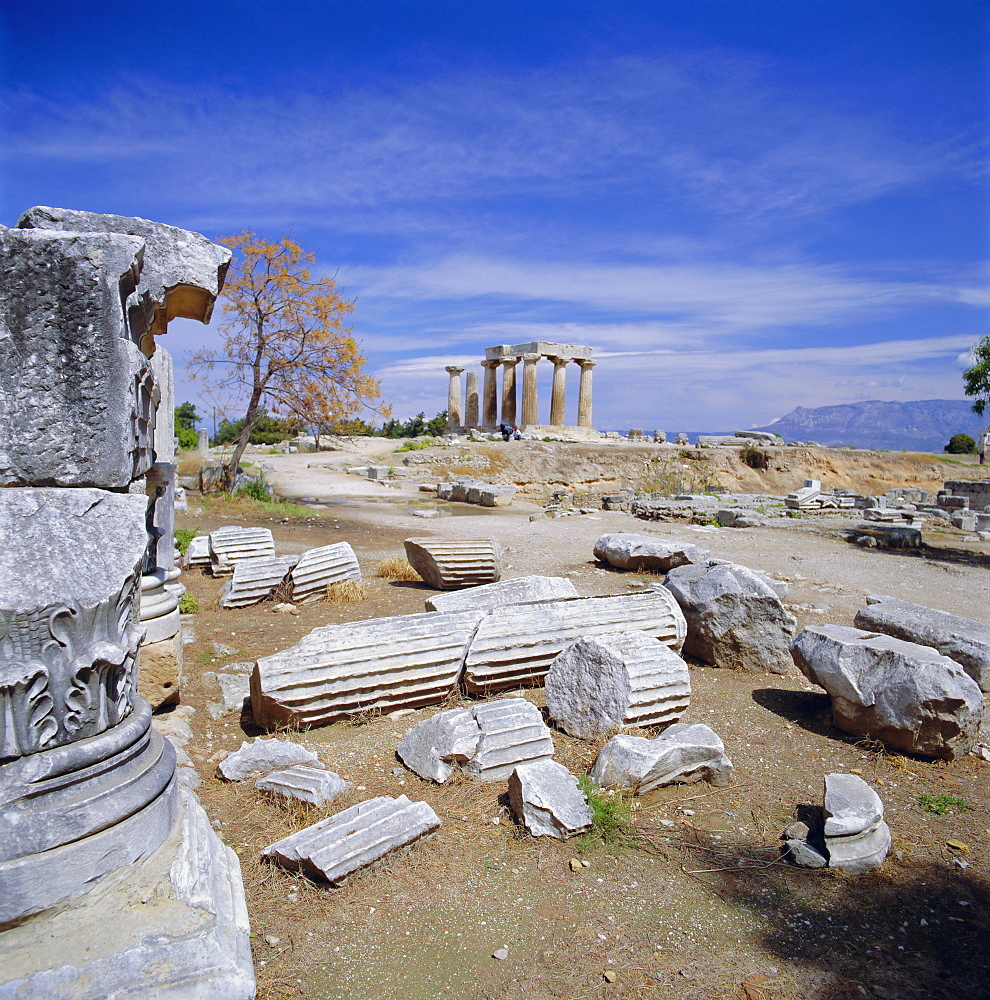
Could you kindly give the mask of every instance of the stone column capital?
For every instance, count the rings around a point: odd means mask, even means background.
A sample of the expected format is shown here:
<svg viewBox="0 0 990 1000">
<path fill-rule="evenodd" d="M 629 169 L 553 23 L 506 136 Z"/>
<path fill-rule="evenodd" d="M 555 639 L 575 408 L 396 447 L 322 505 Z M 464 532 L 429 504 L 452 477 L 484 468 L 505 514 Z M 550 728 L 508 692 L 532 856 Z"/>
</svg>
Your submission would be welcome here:
<svg viewBox="0 0 990 1000">
<path fill-rule="evenodd" d="M 539 361 L 542 357 L 542 355 L 537 353 L 528 353 L 521 355 L 521 360 L 527 363 L 535 363 Z"/>
<path fill-rule="evenodd" d="M 591 369 L 597 364 L 597 360 L 587 359 L 574 359 L 574 363 L 583 369 Z"/>
<path fill-rule="evenodd" d="M 493 370 L 497 368 L 501 363 L 501 359 L 487 359 L 480 362 L 481 366 L 486 369 Z"/>
<path fill-rule="evenodd" d="M 465 371 L 465 366 L 450 365 L 445 367 L 445 369 L 449 374 L 454 375 L 459 375 Z"/>
<path fill-rule="evenodd" d="M 519 357 L 504 357 L 499 359 L 499 363 L 507 368 L 513 367 L 514 368 L 518 363 L 520 359 Z"/>
</svg>

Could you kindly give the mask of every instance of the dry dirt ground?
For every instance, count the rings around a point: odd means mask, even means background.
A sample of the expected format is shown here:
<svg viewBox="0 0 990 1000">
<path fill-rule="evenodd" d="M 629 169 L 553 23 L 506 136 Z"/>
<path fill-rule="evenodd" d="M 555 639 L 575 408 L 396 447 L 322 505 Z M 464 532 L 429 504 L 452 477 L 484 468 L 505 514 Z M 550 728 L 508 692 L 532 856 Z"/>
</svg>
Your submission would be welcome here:
<svg viewBox="0 0 990 1000">
<path fill-rule="evenodd" d="M 345 539 L 354 547 L 368 582 L 366 598 L 350 604 L 312 604 L 297 616 L 272 613 L 272 605 L 226 612 L 215 609 L 220 583 L 196 571 L 182 577 L 203 610 L 191 617 L 182 705 L 196 708 L 189 750 L 202 780 L 198 793 L 219 834 L 242 859 L 260 997 L 371 998 L 713 998 L 990 998 L 986 943 L 990 930 L 989 765 L 973 755 L 945 764 L 886 754 L 831 727 L 827 697 L 795 672 L 788 677 L 746 674 L 691 664 L 692 702 L 684 722 L 705 722 L 719 733 L 736 770 L 730 787 L 674 786 L 630 802 L 631 830 L 618 844 L 589 838 L 562 843 L 528 837 L 509 817 L 503 787 L 455 779 L 439 788 L 404 770 L 394 754 L 397 741 L 433 708 L 399 718 L 367 718 L 291 735 L 357 787 L 330 812 L 369 796 L 403 794 L 430 802 L 445 824 L 434 838 L 335 889 L 315 884 L 258 861 L 261 848 L 323 815 L 273 804 L 249 784 L 224 784 L 213 775 L 218 760 L 257 733 L 247 713 L 212 719 L 204 707 L 218 695 L 203 673 L 283 649 L 319 624 L 422 611 L 426 585 L 375 579 L 375 562 L 402 553 L 402 539 L 419 535 L 498 538 L 507 552 L 503 575 L 570 575 L 582 595 L 621 593 L 642 587 L 648 577 L 605 569 L 592 559 L 594 540 L 607 531 L 640 531 L 688 541 L 792 583 L 790 602 L 816 608 L 796 612 L 799 624 L 849 623 L 869 592 L 887 593 L 987 621 L 990 545 L 964 542 L 960 532 L 926 536 L 930 548 L 918 553 L 860 549 L 843 540 L 841 519 L 800 520 L 781 527 L 736 530 L 638 521 L 618 512 L 530 522 L 531 503 L 485 513 L 462 505 L 440 505 L 455 515 L 423 520 L 411 512 L 432 504 L 412 487 L 396 490 L 310 466 L 363 462 L 395 443 L 357 444 L 340 456 L 262 456 L 281 492 L 313 505 L 286 508 L 193 497 L 177 524 L 204 533 L 224 523 L 271 526 L 280 553 Z M 778 836 L 801 803 L 820 803 L 824 773 L 858 772 L 882 795 L 893 837 L 892 853 L 878 872 L 857 878 L 793 868 L 779 859 Z M 578 774 L 589 767 L 599 747 L 553 731 L 558 758 Z M 922 807 L 921 796 L 949 795 L 967 805 L 937 815 Z M 797 469 L 783 491 L 798 487 L 806 470 Z M 939 462 L 918 456 L 919 467 L 938 471 Z M 542 706 L 540 688 L 521 694 Z M 617 481 L 608 468 L 594 482 Z M 219 657 L 214 641 L 236 650 Z M 572 872 L 575 857 L 589 863 Z"/>
</svg>

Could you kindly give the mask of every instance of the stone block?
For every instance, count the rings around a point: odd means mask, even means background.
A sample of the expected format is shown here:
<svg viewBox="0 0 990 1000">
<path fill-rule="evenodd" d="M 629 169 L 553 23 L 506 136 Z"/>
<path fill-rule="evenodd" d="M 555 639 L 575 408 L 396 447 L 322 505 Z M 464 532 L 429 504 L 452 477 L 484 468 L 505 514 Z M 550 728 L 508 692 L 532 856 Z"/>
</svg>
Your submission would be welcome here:
<svg viewBox="0 0 990 1000">
<path fill-rule="evenodd" d="M 438 830 L 442 822 L 426 802 L 412 802 L 404 795 L 394 799 L 387 797 L 374 798 L 358 804 L 274 843 L 263 850 L 262 856 L 289 870 L 300 872 L 315 880 L 341 885 L 354 873 L 370 866 L 396 850 L 406 847 Z"/>
<path fill-rule="evenodd" d="M 733 769 L 720 738 L 706 725 L 674 723 L 655 739 L 623 734 L 616 735 L 604 745 L 590 770 L 590 777 L 602 788 L 615 787 L 629 790 L 636 794 L 645 794 L 659 787 L 675 783 L 692 783 L 704 780 L 718 787 L 730 784 Z"/>
<path fill-rule="evenodd" d="M 320 768 L 324 766 L 313 752 L 300 745 L 288 740 L 258 738 L 253 743 L 243 742 L 240 748 L 227 756 L 218 766 L 217 775 L 226 781 L 241 781 L 297 765 L 305 765 Z"/>
<path fill-rule="evenodd" d="M 407 767 L 421 777 L 442 784 L 454 771 L 456 766 L 465 764 L 476 755 L 481 734 L 481 729 L 471 709 L 461 708 L 442 712 L 419 723 L 407 732 L 398 745 L 397 755 Z"/>
<path fill-rule="evenodd" d="M 667 572 L 675 567 L 705 561 L 709 556 L 709 551 L 693 545 L 668 542 L 649 535 L 630 533 L 614 533 L 601 536 L 594 546 L 594 556 L 616 568 L 628 570 Z"/>
<path fill-rule="evenodd" d="M 593 818 L 585 795 L 579 787 L 577 780 L 564 765 L 552 760 L 545 760 L 516 767 L 508 777 L 508 790 L 510 806 L 514 815 L 534 837 L 549 836 L 558 839 L 566 839 L 590 829 Z"/>
<path fill-rule="evenodd" d="M 229 713 L 242 711 L 245 699 L 250 695 L 250 677 L 243 673 L 216 673 L 211 676 L 219 690 L 220 698 L 218 702 L 208 703 L 207 710 L 213 719 L 217 719 Z M 204 679 L 208 676 L 204 673 Z"/>
<path fill-rule="evenodd" d="M 690 682 L 687 665 L 678 655 L 657 639 L 643 631 L 608 633 L 581 638 L 562 651 L 552 662 L 545 679 L 546 703 L 550 715 L 568 734 L 585 739 L 594 739 L 621 727 L 660 725 L 678 721 L 690 704 Z"/>
<path fill-rule="evenodd" d="M 240 608 L 259 603 L 269 597 L 273 590 L 282 583 L 293 566 L 294 558 L 286 556 L 265 556 L 238 559 L 232 563 L 232 576 L 222 587 L 219 598 L 219 603 L 222 608 Z"/>
<path fill-rule="evenodd" d="M 154 643 L 140 645 L 137 692 L 155 709 L 176 703 L 180 700 L 184 659 L 181 632 L 168 638 Z"/>
<path fill-rule="evenodd" d="M 256 723 L 267 728 L 283 725 L 316 726 L 367 712 L 385 712 L 440 703 L 456 688 L 466 647 L 485 611 L 472 611 L 437 612 L 370 620 L 318 628 L 290 648 L 258 660 L 251 681 L 252 707 Z"/>
<path fill-rule="evenodd" d="M 849 627 L 831 625 L 806 629 L 794 640 L 791 647 L 795 663 L 804 675 L 831 695 L 834 725 L 846 732 L 879 740 L 891 748 L 928 757 L 950 759 L 967 751 L 975 744 L 984 702 L 980 689 L 959 664 L 929 647 Z"/>
<path fill-rule="evenodd" d="M 210 565 L 209 536 L 195 536 L 190 542 L 182 561 L 182 569 L 189 569 L 198 566 L 205 567 Z"/>
<path fill-rule="evenodd" d="M 617 631 L 643 631 L 678 652 L 687 633 L 684 618 L 671 594 L 660 591 L 612 597 L 594 597 L 505 606 L 492 609 L 477 628 L 466 655 L 463 682 L 468 693 L 481 693 L 542 681 L 555 657 L 574 641 L 582 637 Z"/>
<path fill-rule="evenodd" d="M 346 541 L 308 550 L 301 556 L 288 576 L 292 586 L 292 600 L 299 605 L 319 600 L 326 595 L 328 586 L 333 583 L 361 579 L 361 571 L 352 548 Z"/>
<path fill-rule="evenodd" d="M 275 557 L 274 541 L 270 529 L 225 526 L 209 533 L 209 548 L 212 572 L 214 576 L 230 576 L 233 572 L 233 564 L 240 560 L 250 558 Z"/>
<path fill-rule="evenodd" d="M 531 603 L 550 600 L 580 597 L 572 581 L 566 578 L 533 575 L 470 588 L 459 591 L 436 594 L 426 599 L 426 609 L 432 611 L 484 610 L 510 604 Z"/>
<path fill-rule="evenodd" d="M 854 622 L 856 628 L 880 632 L 906 641 L 928 646 L 959 663 L 985 693 L 990 687 L 990 625 L 944 612 L 921 605 L 884 596 L 880 602 L 870 603 L 857 613 Z"/>
<path fill-rule="evenodd" d="M 719 560 L 710 560 L 701 564 L 674 568 L 663 584 L 675 597 L 688 623 L 684 651 L 710 664 L 759 672 L 786 673 L 791 665 L 789 642 L 794 633 L 796 621 L 784 608 L 775 590 L 763 575 L 739 565 Z"/>
<path fill-rule="evenodd" d="M 502 554 L 500 545 L 492 539 L 463 539 L 411 538 L 404 541 L 407 560 L 428 585 L 439 590 L 453 590 L 495 582 L 500 579 L 502 567 Z"/>
<path fill-rule="evenodd" d="M 322 807 L 328 805 L 352 788 L 352 783 L 346 781 L 333 772 L 321 768 L 298 764 L 286 769 L 273 772 L 255 781 L 256 788 L 276 796 L 298 800 L 314 806 Z"/>
</svg>

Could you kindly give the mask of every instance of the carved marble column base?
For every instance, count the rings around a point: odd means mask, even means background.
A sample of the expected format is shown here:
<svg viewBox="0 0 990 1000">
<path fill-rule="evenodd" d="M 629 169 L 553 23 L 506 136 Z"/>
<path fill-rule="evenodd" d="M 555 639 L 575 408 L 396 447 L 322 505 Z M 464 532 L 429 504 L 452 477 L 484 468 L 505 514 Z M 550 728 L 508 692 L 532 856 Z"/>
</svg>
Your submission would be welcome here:
<svg viewBox="0 0 990 1000">
<path fill-rule="evenodd" d="M 150 855 L 166 839 L 176 811 L 175 750 L 150 726 L 150 707 L 138 697 L 134 711 L 118 725 L 95 736 L 7 762 L 0 776 L 0 925 L 47 909 L 62 901 L 88 892 L 112 873 Z"/>
<path fill-rule="evenodd" d="M 249 1000 L 256 994 L 249 938 L 249 925 L 239 864 L 236 854 L 218 840 L 194 794 L 182 790 L 178 796 L 178 815 L 161 847 L 144 861 L 129 866 L 85 896 L 60 909 L 41 914 L 0 933 L 0 1000 L 44 997 L 53 1000 L 96 1000 L 100 998 L 132 996 L 158 1000 Z"/>
</svg>

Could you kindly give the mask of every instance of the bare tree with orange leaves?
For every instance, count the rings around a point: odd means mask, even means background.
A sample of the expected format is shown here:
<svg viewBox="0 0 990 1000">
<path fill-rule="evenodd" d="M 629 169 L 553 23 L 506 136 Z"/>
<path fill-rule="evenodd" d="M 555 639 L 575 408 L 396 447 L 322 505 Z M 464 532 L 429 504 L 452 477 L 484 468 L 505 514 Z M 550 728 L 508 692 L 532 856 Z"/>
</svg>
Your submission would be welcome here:
<svg viewBox="0 0 990 1000">
<path fill-rule="evenodd" d="M 248 231 L 218 241 L 234 250 L 235 256 L 223 290 L 225 315 L 220 325 L 224 345 L 218 350 L 198 350 L 189 363 L 193 378 L 201 378 L 211 392 L 248 399 L 243 430 L 226 467 L 227 486 L 231 485 L 257 419 L 262 411 L 295 415 L 325 430 L 381 399 L 380 383 L 363 373 L 365 361 L 345 320 L 353 311 L 354 303 L 341 298 L 333 278 L 313 279 L 309 269 L 316 258 L 287 237 L 273 243 Z"/>
</svg>

